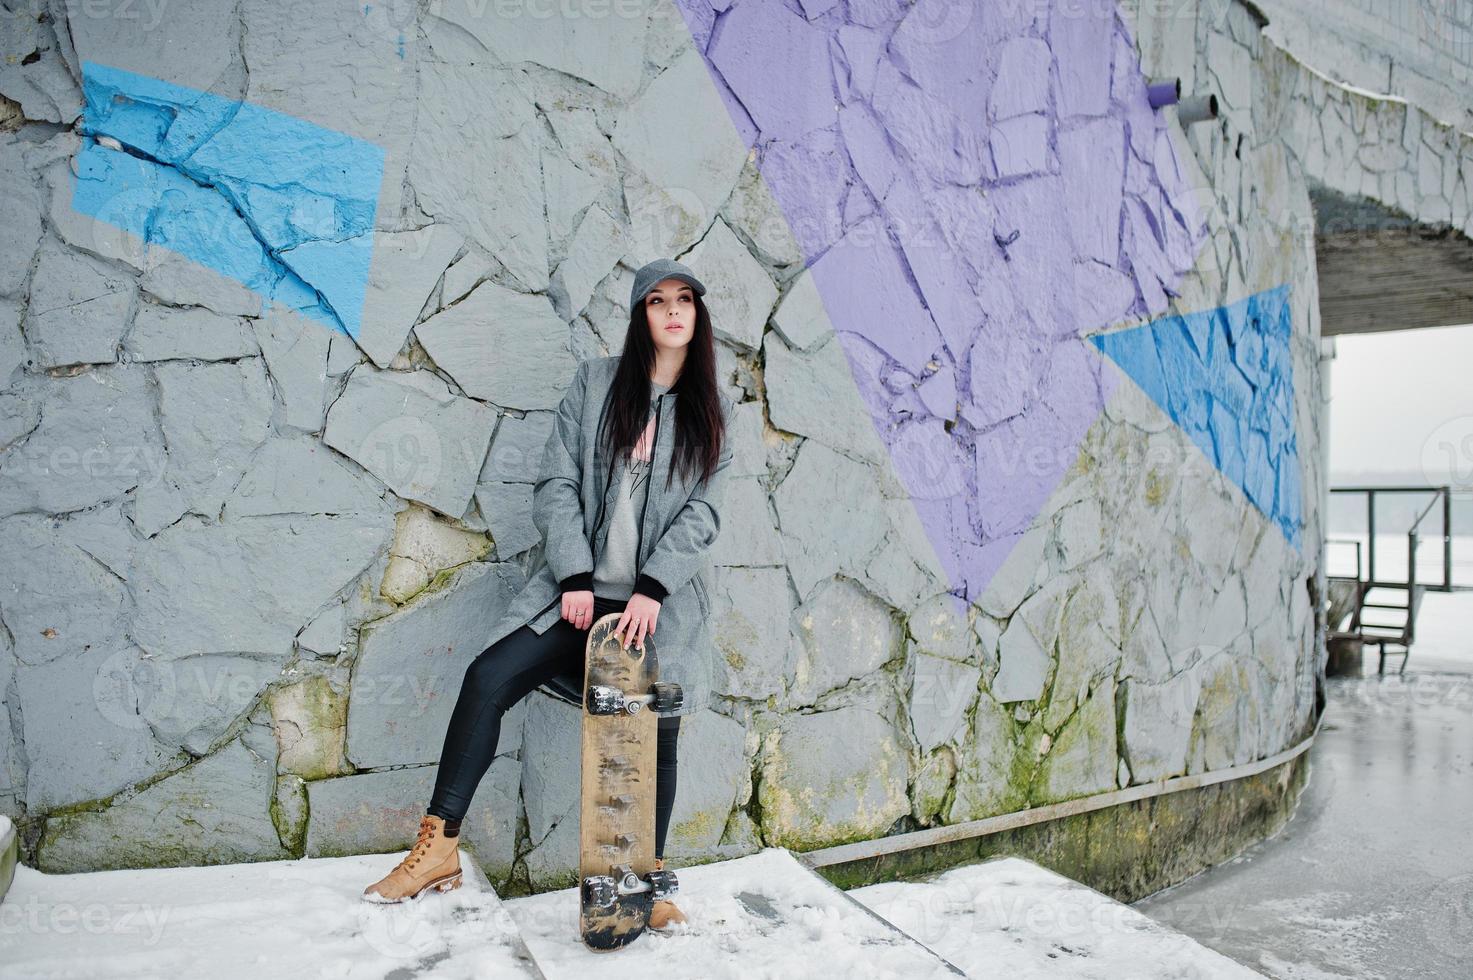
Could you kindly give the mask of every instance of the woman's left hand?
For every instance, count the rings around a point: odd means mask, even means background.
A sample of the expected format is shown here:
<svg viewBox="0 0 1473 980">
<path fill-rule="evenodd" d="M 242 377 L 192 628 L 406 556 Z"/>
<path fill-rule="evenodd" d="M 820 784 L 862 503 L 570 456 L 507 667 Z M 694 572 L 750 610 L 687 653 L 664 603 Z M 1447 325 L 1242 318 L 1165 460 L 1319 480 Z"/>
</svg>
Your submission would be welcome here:
<svg viewBox="0 0 1473 980">
<path fill-rule="evenodd" d="M 642 652 L 645 635 L 653 635 L 661 606 L 660 602 L 635 591 L 630 597 L 615 628 L 615 635 L 623 640 L 622 648 L 627 649 L 631 642 Z"/>
</svg>

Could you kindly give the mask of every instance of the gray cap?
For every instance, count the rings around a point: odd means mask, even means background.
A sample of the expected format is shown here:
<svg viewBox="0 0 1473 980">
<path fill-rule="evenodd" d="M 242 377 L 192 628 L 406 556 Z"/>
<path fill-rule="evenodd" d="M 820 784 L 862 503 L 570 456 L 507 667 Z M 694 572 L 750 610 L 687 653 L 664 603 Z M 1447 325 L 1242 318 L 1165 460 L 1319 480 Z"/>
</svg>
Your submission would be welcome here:
<svg viewBox="0 0 1473 980">
<path fill-rule="evenodd" d="M 706 288 L 690 269 L 684 264 L 669 258 L 660 258 L 646 264 L 636 272 L 630 296 L 629 310 L 632 311 L 659 282 L 667 278 L 674 278 L 685 282 L 691 286 L 697 295 L 705 295 Z"/>
</svg>

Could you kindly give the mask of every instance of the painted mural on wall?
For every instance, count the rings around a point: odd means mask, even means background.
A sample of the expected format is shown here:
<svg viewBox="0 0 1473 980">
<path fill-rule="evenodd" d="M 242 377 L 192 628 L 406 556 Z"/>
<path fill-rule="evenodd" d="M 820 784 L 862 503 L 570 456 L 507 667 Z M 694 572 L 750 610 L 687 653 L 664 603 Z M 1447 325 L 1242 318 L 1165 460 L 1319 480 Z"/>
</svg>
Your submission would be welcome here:
<svg viewBox="0 0 1473 980">
<path fill-rule="evenodd" d="M 1302 519 L 1288 284 L 1219 309 L 1171 312 L 1210 232 L 1169 119 L 1150 109 L 1131 32 L 1115 12 L 1067 4 L 640 1 L 580 19 L 515 16 L 504 5 L 448 2 L 335 9 L 312 32 L 273 5 L 191 6 L 166 26 L 79 19 L 62 34 L 33 25 L 49 99 L 24 102 L 25 118 L 50 122 L 43 138 L 0 143 L 12 217 L 0 288 L 14 434 L 0 458 L 0 528 L 22 559 L 0 568 L 0 679 L 12 725 L 0 727 L 0 806 L 44 820 L 37 853 L 47 870 L 394 850 L 414 831 L 462 673 L 536 553 L 530 487 L 552 413 L 579 358 L 612 352 L 633 270 L 658 253 L 682 257 L 710 286 L 724 382 L 739 402 L 730 527 L 715 555 L 720 707 L 682 728 L 683 781 L 672 826 L 672 854 L 706 858 L 778 843 L 799 848 L 974 817 L 1241 761 L 1278 748 L 1297 711 L 1291 680 L 1305 609 L 1275 607 L 1287 560 L 1261 532 L 1273 527 L 1297 547 Z M 515 709 L 467 823 L 468 845 L 499 880 L 559 885 L 576 863 L 576 731 L 559 704 L 535 695 Z M 1187 474 L 1137 493 L 1136 456 L 1145 444 L 1200 454 L 1240 497 Z M 1182 570 L 1177 552 L 1197 546 L 1171 524 L 1210 500 L 1240 532 Z M 1231 580 L 1200 620 L 1175 608 L 1185 577 L 1204 594 Z M 1255 588 L 1276 598 L 1253 614 L 1230 604 Z M 78 480 L 72 457 L 109 461 Z"/>
</svg>

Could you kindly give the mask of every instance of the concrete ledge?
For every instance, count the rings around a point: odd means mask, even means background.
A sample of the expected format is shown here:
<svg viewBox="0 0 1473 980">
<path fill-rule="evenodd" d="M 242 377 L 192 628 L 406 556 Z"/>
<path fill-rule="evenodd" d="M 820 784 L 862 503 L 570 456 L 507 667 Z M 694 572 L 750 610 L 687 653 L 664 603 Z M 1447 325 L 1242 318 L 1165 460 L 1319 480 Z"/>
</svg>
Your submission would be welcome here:
<svg viewBox="0 0 1473 980">
<path fill-rule="evenodd" d="M 1277 766 L 1243 778 L 1155 796 L 976 837 L 817 866 L 815 870 L 845 889 L 886 881 L 905 880 L 1002 855 L 1024 857 L 1128 904 L 1234 857 L 1246 847 L 1277 832 L 1290 819 L 1308 774 L 1308 753 L 1300 753 Z"/>
<path fill-rule="evenodd" d="M 19 856 L 19 845 L 17 832 L 13 822 L 9 817 L 0 814 L 0 901 L 3 901 L 13 879 Z"/>
</svg>

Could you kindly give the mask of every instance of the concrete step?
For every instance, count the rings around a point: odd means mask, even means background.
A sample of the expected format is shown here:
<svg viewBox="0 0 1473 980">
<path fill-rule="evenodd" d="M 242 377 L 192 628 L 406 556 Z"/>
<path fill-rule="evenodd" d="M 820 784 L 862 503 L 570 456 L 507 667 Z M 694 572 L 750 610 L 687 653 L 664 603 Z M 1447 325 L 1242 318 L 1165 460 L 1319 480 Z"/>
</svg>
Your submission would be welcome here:
<svg viewBox="0 0 1473 980">
<path fill-rule="evenodd" d="M 617 976 L 728 978 L 847 977 L 953 978 L 965 975 L 959 969 L 822 878 L 783 848 L 768 848 L 749 856 L 701 866 L 675 867 L 681 889 L 674 900 L 689 920 L 666 931 L 650 932 L 626 948 L 608 954 L 588 951 L 578 937 L 578 898 L 574 888 L 507 900 L 506 906 L 548 980 L 597 976 L 617 964 Z"/>
<path fill-rule="evenodd" d="M 883 883 L 850 890 L 850 895 L 974 977 L 1007 977 L 1016 980 L 1067 978 L 1224 978 L 1259 978 L 1263 975 L 1108 896 L 1024 858 L 1000 857 L 947 871 L 924 881 Z M 1207 908 L 1204 913 L 1232 917 L 1234 908 Z"/>
<path fill-rule="evenodd" d="M 0 959 L 6 979 L 50 977 L 154 978 L 164 976 L 231 978 L 416 977 L 541 977 L 506 910 L 473 861 L 462 859 L 464 885 L 447 893 L 430 892 L 413 902 L 381 906 L 361 900 L 362 889 L 388 872 L 403 854 L 379 854 L 211 866 L 48 875 L 21 865 L 0 909 Z"/>
<path fill-rule="evenodd" d="M 197 867 L 48 875 L 20 865 L 0 910 L 0 973 L 10 978 L 208 976 L 212 978 L 431 977 L 438 978 L 636 976 L 723 978 L 847 977 L 956 978 L 1258 977 L 1256 973 L 1112 899 L 1024 859 L 1001 858 L 950 871 L 929 881 L 875 885 L 844 893 L 786 849 L 768 848 L 746 857 L 676 870 L 682 887 L 675 900 L 689 920 L 665 932 L 651 932 L 620 952 L 597 954 L 585 949 L 578 935 L 578 894 L 571 888 L 502 902 L 471 860 L 463 860 L 464 886 L 396 906 L 362 902 L 361 889 L 387 872 L 401 855 L 397 853 Z"/>
</svg>

